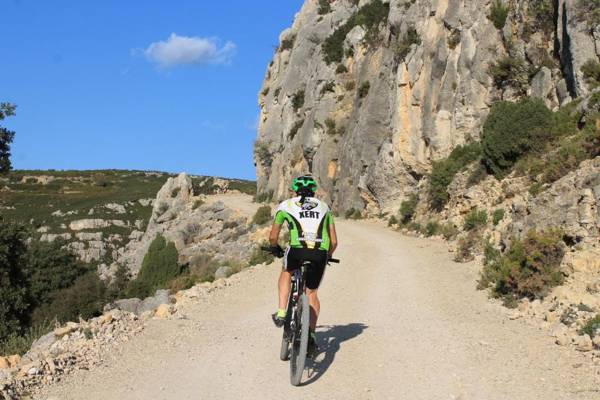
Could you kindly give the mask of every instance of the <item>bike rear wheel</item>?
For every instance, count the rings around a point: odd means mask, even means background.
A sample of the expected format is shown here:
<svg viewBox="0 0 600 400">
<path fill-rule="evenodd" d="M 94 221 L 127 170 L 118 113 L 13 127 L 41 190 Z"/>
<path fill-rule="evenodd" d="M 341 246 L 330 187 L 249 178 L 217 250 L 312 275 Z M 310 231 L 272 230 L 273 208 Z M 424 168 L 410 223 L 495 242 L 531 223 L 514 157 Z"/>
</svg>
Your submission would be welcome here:
<svg viewBox="0 0 600 400">
<path fill-rule="evenodd" d="M 290 370 L 290 379 L 292 385 L 297 386 L 300 384 L 304 370 L 306 361 L 308 342 L 310 313 L 308 297 L 306 294 L 302 294 L 298 302 L 296 313 L 297 322 L 295 331 L 292 338 L 291 345 Z"/>
</svg>

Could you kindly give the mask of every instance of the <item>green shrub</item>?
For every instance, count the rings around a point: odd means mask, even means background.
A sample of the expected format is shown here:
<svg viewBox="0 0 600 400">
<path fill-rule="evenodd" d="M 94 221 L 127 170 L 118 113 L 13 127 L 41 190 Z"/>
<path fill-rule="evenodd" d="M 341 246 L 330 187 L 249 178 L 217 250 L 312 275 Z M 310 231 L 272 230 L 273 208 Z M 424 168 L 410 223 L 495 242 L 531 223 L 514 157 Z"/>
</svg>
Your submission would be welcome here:
<svg viewBox="0 0 600 400">
<path fill-rule="evenodd" d="M 497 29 L 502 29 L 505 25 L 508 14 L 508 7 L 504 6 L 501 0 L 495 0 L 491 7 L 490 14 L 488 17 L 492 22 Z"/>
<path fill-rule="evenodd" d="M 505 176 L 511 171 L 517 160 L 537 148 L 551 136 L 550 126 L 552 122 L 552 113 L 540 99 L 525 99 L 515 103 L 502 101 L 493 105 L 483 127 L 482 143 L 483 161 L 488 169 L 499 179 Z"/>
<path fill-rule="evenodd" d="M 490 65 L 489 72 L 493 79 L 495 85 L 498 89 L 502 89 L 506 87 L 511 87 L 517 90 L 520 94 L 524 95 L 528 84 L 530 71 L 525 61 L 519 57 L 513 57 L 508 55 L 501 58 L 496 62 Z"/>
<path fill-rule="evenodd" d="M 265 203 L 270 202 L 273 198 L 274 193 L 273 190 L 257 193 L 254 200 L 258 203 Z"/>
<path fill-rule="evenodd" d="M 34 310 L 32 317 L 32 321 L 34 326 L 42 324 L 46 321 L 56 318 L 59 322 L 76 321 L 80 318 L 87 319 L 97 316 L 101 314 L 106 301 L 107 289 L 103 281 L 100 280 L 96 271 L 92 270 L 76 279 L 73 285 L 55 292 L 51 295 L 51 301 L 42 305 Z"/>
<path fill-rule="evenodd" d="M 588 60 L 581 68 L 584 78 L 590 87 L 595 88 L 600 86 L 600 62 L 593 60 Z"/>
<path fill-rule="evenodd" d="M 358 95 L 361 99 L 367 96 L 369 92 L 370 86 L 370 82 L 368 81 L 364 81 L 360 86 L 358 91 Z"/>
<path fill-rule="evenodd" d="M 346 211 L 344 215 L 346 219 L 362 219 L 362 213 L 360 210 L 352 208 L 351 208 L 347 210 Z"/>
<path fill-rule="evenodd" d="M 554 6 L 552 0 L 530 0 L 528 7 L 528 11 L 531 17 L 532 17 L 530 30 L 543 32 L 548 37 L 554 32 Z"/>
<path fill-rule="evenodd" d="M 479 143 L 471 143 L 471 144 L 456 147 L 451 153 L 448 158 L 433 163 L 432 170 L 429 181 L 429 191 L 431 207 L 435 210 L 440 211 L 449 200 L 449 194 L 446 189 L 454 179 L 455 175 L 471 163 L 477 160 L 481 155 L 481 148 Z"/>
<path fill-rule="evenodd" d="M 334 81 L 328 81 L 328 82 L 324 84 L 320 91 L 321 95 L 323 95 L 328 92 L 335 92 L 335 87 L 336 85 Z"/>
<path fill-rule="evenodd" d="M 458 242 L 456 253 L 454 259 L 454 261 L 462 263 L 472 261 L 474 258 L 474 252 L 480 242 L 479 235 L 474 231 L 470 231 L 466 236 L 461 238 Z"/>
<path fill-rule="evenodd" d="M 389 13 L 389 3 L 384 3 L 380 0 L 375 0 L 363 6 L 331 35 L 323 43 L 322 48 L 324 59 L 327 64 L 334 62 L 341 62 L 344 55 L 344 50 L 343 46 L 346 36 L 354 27 L 359 25 L 363 27 L 367 32 L 366 36 L 367 40 L 371 39 L 377 36 L 379 32 L 379 27 L 381 23 L 386 21 Z"/>
<path fill-rule="evenodd" d="M 397 225 L 398 223 L 398 218 L 397 220 L 396 216 L 392 215 L 389 219 L 388 222 L 388 226 L 390 226 Z"/>
<path fill-rule="evenodd" d="M 600 332 L 600 314 L 597 314 L 596 316 L 588 320 L 583 327 L 582 327 L 578 330 L 578 334 L 580 335 L 584 335 L 586 334 L 593 338 Z"/>
<path fill-rule="evenodd" d="M 180 187 L 178 187 L 174 188 L 171 192 L 171 197 L 173 198 L 177 197 L 177 196 L 179 193 L 181 189 Z"/>
<path fill-rule="evenodd" d="M 304 123 L 304 119 L 302 119 L 297 121 L 296 121 L 291 128 L 289 133 L 288 136 L 290 141 L 293 140 L 297 133 L 303 125 Z"/>
<path fill-rule="evenodd" d="M 294 112 L 298 112 L 298 110 L 304 106 L 305 100 L 305 91 L 303 90 L 299 90 L 293 95 L 292 100 L 292 105 Z"/>
<path fill-rule="evenodd" d="M 564 255 L 564 245 L 562 239 L 562 230 L 549 230 L 545 232 L 538 232 L 531 230 L 523 240 L 513 239 L 510 247 L 505 254 L 501 254 L 496 250 L 486 252 L 486 256 L 479 284 L 480 288 L 492 288 L 491 294 L 495 297 L 503 299 L 506 305 L 514 305 L 520 299 L 525 297 L 531 300 L 543 298 L 551 288 L 563 283 L 563 276 L 559 269 Z"/>
<path fill-rule="evenodd" d="M 421 39 L 416 29 L 412 26 L 407 29 L 406 34 L 399 40 L 395 44 L 393 48 L 397 60 L 404 60 L 410 51 L 413 44 L 420 45 L 421 43 Z"/>
<path fill-rule="evenodd" d="M 440 228 L 440 232 L 445 239 L 447 240 L 451 240 L 455 238 L 458 234 L 459 232 L 458 228 L 454 225 L 450 223 L 446 223 L 448 224 L 443 224 Z"/>
<path fill-rule="evenodd" d="M 276 258 L 270 253 L 261 250 L 260 247 L 262 246 L 267 247 L 269 244 L 265 242 L 259 246 L 254 249 L 250 257 L 249 264 L 251 266 L 264 263 L 267 264 L 271 264 Z"/>
<path fill-rule="evenodd" d="M 257 225 L 263 225 L 271 221 L 271 207 L 267 205 L 258 208 L 254 216 L 253 215 L 252 223 L 253 223 Z"/>
<path fill-rule="evenodd" d="M 183 273 L 183 269 L 178 263 L 178 252 L 173 242 L 167 242 L 163 235 L 158 234 L 150 245 L 143 260 L 142 265 L 137 278 L 131 282 L 127 290 L 128 296 L 142 298 L 152 295 L 157 289 L 166 288 L 171 281 Z"/>
<path fill-rule="evenodd" d="M 433 220 L 432 220 L 427 223 L 425 230 L 425 233 L 428 237 L 437 235 L 440 230 L 440 225 L 437 221 Z"/>
<path fill-rule="evenodd" d="M 504 217 L 505 213 L 504 209 L 497 209 L 493 211 L 492 221 L 494 226 L 498 225 L 498 224 Z"/>
<path fill-rule="evenodd" d="M 347 73 L 348 71 L 347 67 L 346 66 L 342 64 L 338 64 L 338 66 L 336 68 L 336 74 Z"/>
<path fill-rule="evenodd" d="M 596 26 L 600 25 L 600 0 L 577 0 L 576 16 L 579 21 L 587 23 L 588 28 L 593 28 Z"/>
<path fill-rule="evenodd" d="M 293 35 L 286 39 L 282 40 L 280 47 L 281 52 L 282 51 L 286 50 L 290 50 L 293 48 L 296 37 L 297 36 Z"/>
<path fill-rule="evenodd" d="M 324 122 L 326 127 L 326 130 L 327 134 L 331 135 L 335 135 L 337 132 L 336 128 L 336 124 L 335 120 L 331 118 L 327 118 Z"/>
<path fill-rule="evenodd" d="M 330 0 L 319 0 L 318 5 L 319 5 L 318 12 L 319 15 L 323 15 L 327 14 L 331 12 L 331 7 Z"/>
<path fill-rule="evenodd" d="M 407 200 L 402 201 L 399 211 L 400 223 L 404 225 L 412 221 L 415 215 L 417 206 L 419 201 L 418 194 L 414 193 L 409 196 Z"/>
<path fill-rule="evenodd" d="M 457 47 L 461 40 L 461 34 L 460 30 L 456 29 L 453 29 L 447 40 L 448 46 L 450 49 L 454 49 Z"/>
<path fill-rule="evenodd" d="M 469 176 L 467 180 L 467 187 L 471 187 L 478 184 L 482 181 L 488 176 L 487 169 L 483 163 L 479 162 L 475 168 Z"/>
<path fill-rule="evenodd" d="M 44 323 L 39 325 L 28 328 L 22 333 L 12 332 L 4 339 L 0 341 L 0 355 L 11 355 L 15 354 L 24 355 L 30 348 L 34 341 L 56 328 L 56 321 L 45 321 Z"/>
<path fill-rule="evenodd" d="M 195 200 L 193 205 L 192 208 L 194 210 L 198 208 L 204 204 L 205 203 L 202 199 L 198 199 L 196 200 Z"/>
<path fill-rule="evenodd" d="M 469 231 L 474 230 L 478 228 L 486 225 L 488 217 L 486 210 L 479 210 L 476 208 L 473 209 L 465 216 L 464 221 L 463 229 Z"/>
</svg>

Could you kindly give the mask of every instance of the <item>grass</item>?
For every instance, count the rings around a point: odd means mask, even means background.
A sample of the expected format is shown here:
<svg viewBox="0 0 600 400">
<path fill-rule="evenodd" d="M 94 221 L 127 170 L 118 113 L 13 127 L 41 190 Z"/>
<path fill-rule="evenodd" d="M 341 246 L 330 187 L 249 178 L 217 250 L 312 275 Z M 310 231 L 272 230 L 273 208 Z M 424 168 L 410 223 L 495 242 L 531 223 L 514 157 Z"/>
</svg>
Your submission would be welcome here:
<svg viewBox="0 0 600 400">
<path fill-rule="evenodd" d="M 474 230 L 478 228 L 486 225 L 488 218 L 486 210 L 479 210 L 475 208 L 468 213 L 465 217 L 463 226 L 464 230 L 469 231 Z"/>
<path fill-rule="evenodd" d="M 21 355 L 25 354 L 30 349 L 33 342 L 42 336 L 53 330 L 56 327 L 57 321 L 47 321 L 28 329 L 24 334 L 13 334 L 0 343 L 0 356 L 7 356 L 16 354 Z"/>
<path fill-rule="evenodd" d="M 402 201 L 399 211 L 399 217 L 400 223 L 404 225 L 412 221 L 415 215 L 419 199 L 417 194 L 414 193 L 409 196 L 407 200 Z"/>
<path fill-rule="evenodd" d="M 508 14 L 508 7 L 504 6 L 501 0 L 495 0 L 492 4 L 488 18 L 494 25 L 499 30 L 503 28 L 506 22 Z"/>
<path fill-rule="evenodd" d="M 505 210 L 503 209 L 495 209 L 492 216 L 492 221 L 494 226 L 498 225 L 500 221 L 504 218 L 505 212 Z"/>
<path fill-rule="evenodd" d="M 583 335 L 587 334 L 588 335 L 592 338 L 594 338 L 600 330 L 600 314 L 597 314 L 596 316 L 588 320 L 583 327 L 581 327 L 578 331 L 579 335 Z"/>
<path fill-rule="evenodd" d="M 257 225 L 264 225 L 271 221 L 271 207 L 267 205 L 258 208 L 254 216 L 253 215 L 252 223 L 256 224 Z"/>
</svg>

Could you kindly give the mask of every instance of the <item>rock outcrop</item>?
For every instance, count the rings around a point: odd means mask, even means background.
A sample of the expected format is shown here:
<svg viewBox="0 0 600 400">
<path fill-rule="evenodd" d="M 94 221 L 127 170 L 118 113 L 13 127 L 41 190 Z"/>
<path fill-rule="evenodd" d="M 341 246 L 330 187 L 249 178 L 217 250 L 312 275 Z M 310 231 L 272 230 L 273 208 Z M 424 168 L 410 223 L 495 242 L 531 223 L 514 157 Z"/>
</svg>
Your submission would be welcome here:
<svg viewBox="0 0 600 400">
<path fill-rule="evenodd" d="M 330 9 L 323 8 L 318 0 L 307 0 L 290 28 L 281 33 L 281 43 L 268 69 L 260 96 L 261 118 L 255 153 L 259 193 L 273 191 L 276 198 L 284 197 L 290 177 L 311 171 L 321 183 L 322 193 L 340 213 L 352 208 L 374 214 L 397 209 L 400 204 L 430 170 L 432 161 L 446 157 L 454 147 L 480 135 L 483 122 L 493 101 L 514 100 L 525 95 L 542 98 L 552 109 L 590 92 L 580 68 L 589 60 L 597 61 L 600 56 L 600 27 L 586 19 L 585 0 L 503 1 L 508 11 L 506 23 L 500 25 L 490 17 L 493 0 L 392 0 L 330 1 Z M 384 16 L 379 25 L 369 27 L 368 18 L 348 27 L 363 6 L 378 3 Z M 511 77 L 501 81 L 491 69 L 494 64 L 505 68 L 510 63 Z"/>
</svg>

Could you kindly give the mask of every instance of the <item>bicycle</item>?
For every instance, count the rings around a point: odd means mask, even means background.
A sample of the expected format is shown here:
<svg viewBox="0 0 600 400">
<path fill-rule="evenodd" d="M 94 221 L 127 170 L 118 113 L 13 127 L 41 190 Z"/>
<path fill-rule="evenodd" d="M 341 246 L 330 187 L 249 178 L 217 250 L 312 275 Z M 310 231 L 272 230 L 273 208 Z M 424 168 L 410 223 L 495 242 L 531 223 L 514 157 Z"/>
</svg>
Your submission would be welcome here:
<svg viewBox="0 0 600 400">
<path fill-rule="evenodd" d="M 305 292 L 306 271 L 311 265 L 310 261 L 306 261 L 301 264 L 301 268 L 295 270 L 292 279 L 292 285 L 288 301 L 286 318 L 283 329 L 283 334 L 280 351 L 280 360 L 285 361 L 290 360 L 290 380 L 292 385 L 297 386 L 300 384 L 304 370 L 307 356 L 310 318 L 310 307 L 308 297 Z M 277 255 L 274 249 L 269 247 L 261 247 L 261 250 Z M 339 263 L 339 259 L 329 258 L 327 263 Z"/>
</svg>

